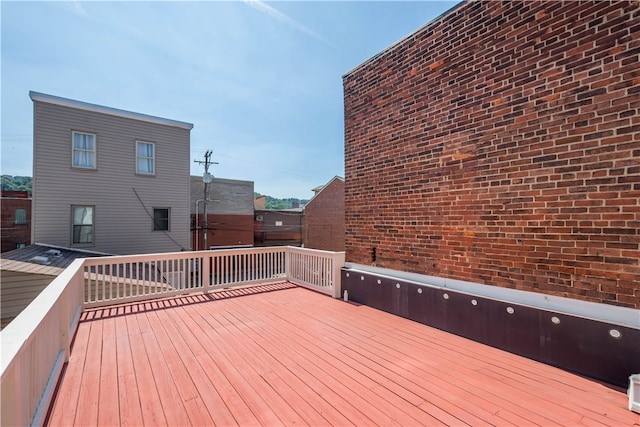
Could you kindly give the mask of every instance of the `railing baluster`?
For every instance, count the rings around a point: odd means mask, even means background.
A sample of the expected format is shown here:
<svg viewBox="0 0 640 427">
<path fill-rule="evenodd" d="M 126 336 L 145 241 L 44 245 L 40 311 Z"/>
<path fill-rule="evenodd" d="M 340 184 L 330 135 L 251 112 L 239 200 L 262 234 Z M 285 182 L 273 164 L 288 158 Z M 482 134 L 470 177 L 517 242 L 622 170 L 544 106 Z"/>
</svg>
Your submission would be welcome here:
<svg viewBox="0 0 640 427">
<path fill-rule="evenodd" d="M 92 306 L 107 305 L 116 301 L 123 302 L 196 291 L 207 292 L 216 287 L 256 283 L 274 280 L 288 280 L 332 295 L 336 293 L 334 288 L 339 284 L 339 270 L 341 266 L 336 267 L 336 262 L 344 262 L 344 252 L 338 257 L 333 253 L 302 248 L 286 247 L 268 248 L 238 249 L 168 254 L 140 255 L 102 258 L 88 258 L 83 266 L 85 291 L 85 303 Z"/>
</svg>

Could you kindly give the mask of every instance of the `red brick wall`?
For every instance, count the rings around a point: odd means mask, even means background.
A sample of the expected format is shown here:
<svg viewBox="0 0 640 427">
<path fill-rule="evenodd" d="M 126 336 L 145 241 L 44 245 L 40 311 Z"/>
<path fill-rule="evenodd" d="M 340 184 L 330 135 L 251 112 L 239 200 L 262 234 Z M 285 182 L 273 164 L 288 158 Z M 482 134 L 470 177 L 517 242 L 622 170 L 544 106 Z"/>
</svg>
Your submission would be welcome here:
<svg viewBox="0 0 640 427">
<path fill-rule="evenodd" d="M 344 76 L 347 257 L 348 261 L 618 305 L 640 308 L 640 2 L 467 2 Z"/>
<path fill-rule="evenodd" d="M 1 210 L 1 246 L 0 251 L 5 252 L 16 248 L 17 243 L 23 243 L 28 246 L 31 242 L 31 203 L 32 201 L 28 192 L 16 191 L 2 191 L 2 196 L 0 204 Z M 26 224 L 15 224 L 15 213 L 16 209 L 26 209 Z"/>
<path fill-rule="evenodd" d="M 343 180 L 335 178 L 322 189 L 305 207 L 303 213 L 303 245 L 308 248 L 332 251 L 345 251 L 345 213 L 344 192 L 345 184 Z"/>
<path fill-rule="evenodd" d="M 236 215 L 214 214 L 207 214 L 207 246 L 238 246 L 253 245 L 253 239 L 254 235 L 253 226 L 254 220 L 253 215 Z M 191 214 L 192 221 L 191 234 L 192 247 L 202 251 L 203 248 L 203 225 L 202 221 L 204 217 L 202 214 Z"/>
</svg>

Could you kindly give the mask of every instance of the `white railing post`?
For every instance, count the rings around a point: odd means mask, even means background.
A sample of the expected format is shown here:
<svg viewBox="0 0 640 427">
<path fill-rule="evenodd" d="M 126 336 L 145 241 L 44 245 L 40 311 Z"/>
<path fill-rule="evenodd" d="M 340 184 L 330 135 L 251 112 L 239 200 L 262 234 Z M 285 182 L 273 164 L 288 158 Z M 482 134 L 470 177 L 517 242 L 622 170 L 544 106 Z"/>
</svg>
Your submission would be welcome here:
<svg viewBox="0 0 640 427">
<path fill-rule="evenodd" d="M 292 266 L 291 264 L 292 260 L 291 253 L 292 249 L 291 247 L 287 247 L 286 246 L 284 256 L 285 254 L 285 279 L 288 280 L 292 279 Z"/>
<path fill-rule="evenodd" d="M 341 270 L 345 263 L 345 252 L 335 252 L 332 257 L 332 270 L 333 294 L 333 298 L 342 298 L 341 277 Z"/>
<path fill-rule="evenodd" d="M 210 291 L 212 287 L 211 267 L 212 259 L 212 253 L 209 249 L 203 252 L 204 254 L 202 258 L 202 275 L 203 293 L 206 293 Z"/>
</svg>

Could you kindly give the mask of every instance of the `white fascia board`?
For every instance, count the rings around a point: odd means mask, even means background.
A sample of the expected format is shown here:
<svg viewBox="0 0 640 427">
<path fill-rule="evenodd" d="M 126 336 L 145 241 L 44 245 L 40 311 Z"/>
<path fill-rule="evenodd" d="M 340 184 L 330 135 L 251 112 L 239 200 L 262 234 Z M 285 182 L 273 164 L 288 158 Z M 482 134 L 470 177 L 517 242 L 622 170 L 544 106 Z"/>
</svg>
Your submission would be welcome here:
<svg viewBox="0 0 640 427">
<path fill-rule="evenodd" d="M 189 130 L 193 128 L 194 124 L 159 117 L 118 109 L 89 103 L 36 92 L 30 90 L 29 95 L 32 101 L 36 101 L 94 112 L 132 119 Z"/>
</svg>

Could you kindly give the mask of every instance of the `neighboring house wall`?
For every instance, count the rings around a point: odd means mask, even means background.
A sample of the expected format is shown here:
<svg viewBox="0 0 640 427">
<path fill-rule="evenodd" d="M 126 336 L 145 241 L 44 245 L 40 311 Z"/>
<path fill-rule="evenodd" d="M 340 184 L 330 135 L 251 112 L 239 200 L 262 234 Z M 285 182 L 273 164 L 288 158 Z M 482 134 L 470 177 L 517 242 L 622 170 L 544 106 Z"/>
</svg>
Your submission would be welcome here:
<svg viewBox="0 0 640 427">
<path fill-rule="evenodd" d="M 30 303 L 49 283 L 75 260 L 79 258 L 101 257 L 109 254 L 73 249 L 49 245 L 34 244 L 22 248 L 3 253 L 0 262 L 0 292 L 2 323 L 3 327 Z"/>
<path fill-rule="evenodd" d="M 1 212 L 1 228 L 0 232 L 1 248 L 1 252 L 4 252 L 15 249 L 19 246 L 31 244 L 31 208 L 32 202 L 30 193 L 27 191 L 16 191 L 2 190 L 2 196 L 0 204 Z"/>
<path fill-rule="evenodd" d="M 31 92 L 34 104 L 33 241 L 110 253 L 125 254 L 179 251 L 189 248 L 189 202 L 190 134 L 191 124 L 104 107 Z M 72 132 L 80 132 L 95 135 L 95 168 L 72 167 Z M 93 243 L 74 243 L 72 237 L 72 206 L 93 206 Z M 154 167 L 153 174 L 140 174 L 137 170 L 137 141 L 152 143 L 155 149 L 152 161 Z M 161 214 L 167 208 L 169 214 L 168 231 L 154 230 L 153 209 Z"/>
<path fill-rule="evenodd" d="M 298 209 L 292 210 L 255 210 L 254 245 L 259 247 L 276 246 L 302 246 L 302 211 Z"/>
<path fill-rule="evenodd" d="M 335 177 L 323 187 L 319 188 L 317 193 L 305 206 L 303 212 L 303 246 L 309 248 L 340 252 L 345 250 L 345 216 L 344 193 L 345 184 L 343 178 Z"/>
<path fill-rule="evenodd" d="M 207 187 L 207 217 L 207 247 L 226 246 L 252 246 L 254 235 L 254 218 L 253 214 L 254 186 L 253 181 L 246 181 L 217 178 L 213 178 L 212 182 Z M 203 249 L 204 223 L 203 219 L 204 207 L 204 184 L 201 176 L 191 176 L 191 233 L 192 249 Z M 196 212 L 196 202 L 198 203 Z"/>
<path fill-rule="evenodd" d="M 64 270 L 61 268 L 35 265 L 23 262 L 2 259 L 0 268 L 1 280 L 0 293 L 2 324 L 2 328 L 11 320 L 17 316 L 55 277 Z"/>
<path fill-rule="evenodd" d="M 344 76 L 347 261 L 623 306 L 640 308 L 640 75 L 638 71 L 638 2 L 605 2 L 486 2 L 465 2 Z"/>
</svg>

